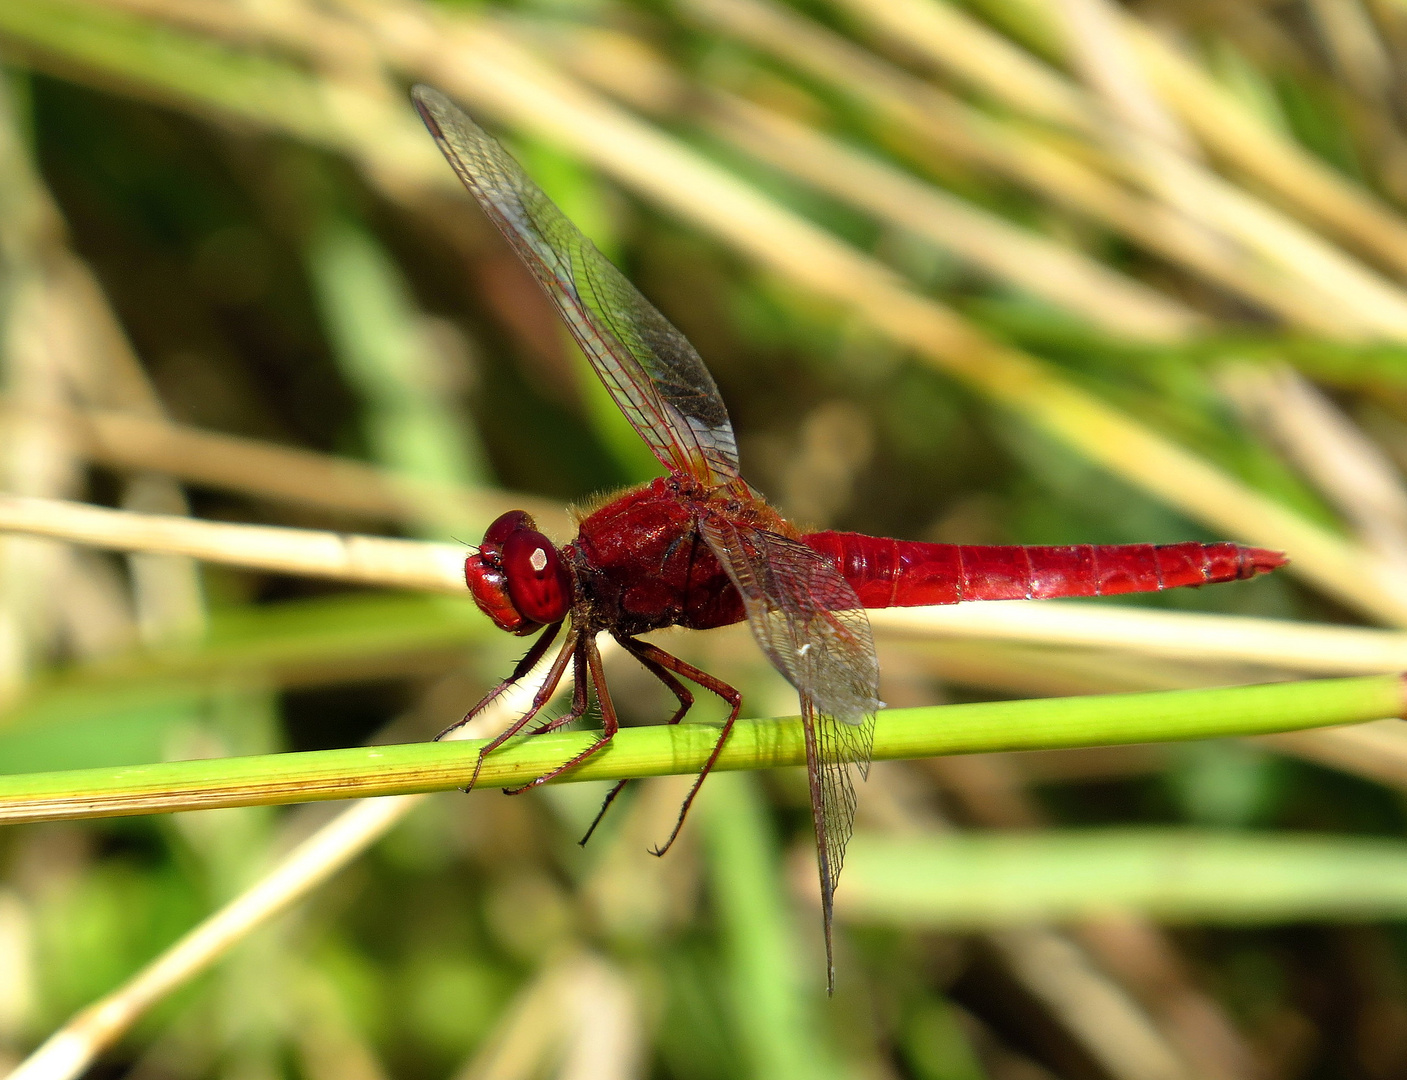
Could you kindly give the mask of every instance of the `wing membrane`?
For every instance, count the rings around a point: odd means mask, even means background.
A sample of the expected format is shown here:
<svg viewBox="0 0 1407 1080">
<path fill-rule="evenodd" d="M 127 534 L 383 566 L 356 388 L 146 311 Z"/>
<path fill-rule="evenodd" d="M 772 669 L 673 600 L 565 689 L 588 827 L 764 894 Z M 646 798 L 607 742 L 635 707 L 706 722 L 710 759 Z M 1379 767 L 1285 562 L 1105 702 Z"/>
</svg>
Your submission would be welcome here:
<svg viewBox="0 0 1407 1080">
<path fill-rule="evenodd" d="M 611 395 L 655 455 L 670 471 L 687 474 L 713 487 L 739 476 L 735 436 L 723 402 L 709 372 L 692 346 L 556 207 L 500 144 L 439 91 L 419 85 L 412 91 L 416 106 L 450 165 L 544 288 Z"/>
<path fill-rule="evenodd" d="M 829 560 L 805 545 L 781 535 L 712 515 L 699 521 L 705 539 L 742 596 L 750 627 L 763 651 L 798 690 L 804 728 L 825 926 L 829 985 L 834 988 L 831 929 L 833 898 L 857 808 L 854 775 L 867 776 L 878 700 L 878 663 L 867 617 L 855 591 Z"/>
</svg>

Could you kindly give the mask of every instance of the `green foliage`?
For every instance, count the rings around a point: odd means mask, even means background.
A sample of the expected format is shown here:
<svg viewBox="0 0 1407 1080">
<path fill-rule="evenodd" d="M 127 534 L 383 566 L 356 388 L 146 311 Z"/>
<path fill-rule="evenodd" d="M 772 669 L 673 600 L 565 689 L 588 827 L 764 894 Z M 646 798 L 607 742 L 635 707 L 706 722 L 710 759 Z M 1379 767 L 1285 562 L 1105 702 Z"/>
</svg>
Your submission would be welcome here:
<svg viewBox="0 0 1407 1080">
<path fill-rule="evenodd" d="M 1125 652 L 921 645 L 887 638 L 881 753 L 1040 751 L 876 770 L 841 885 L 838 996 L 824 1001 L 805 790 L 793 773 L 717 775 L 667 860 L 646 854 L 677 811 L 668 781 L 633 784 L 584 855 L 575 843 L 601 795 L 594 783 L 507 800 L 492 791 L 427 800 L 371 854 L 161 1005 L 98 1066 L 103 1076 L 418 1077 L 507 1075 L 588 1075 L 582 1062 L 638 1060 L 602 1074 L 669 1078 L 899 1076 L 940 1080 L 1043 1074 L 1085 1080 L 1099 1055 L 1062 1010 L 990 955 L 991 931 L 1021 922 L 1129 917 L 1178 922 L 1175 936 L 1140 923 L 1170 961 L 1150 974 L 1081 939 L 1099 979 L 1195 1076 L 1234 1074 L 1196 1058 L 1168 1000 L 1219 1023 L 1263 1076 L 1403 1076 L 1403 806 L 1380 779 L 1392 756 L 1312 767 L 1229 737 L 1389 715 L 1401 707 L 1391 678 L 1283 683 L 1175 699 L 1045 695 L 1279 680 L 1287 673 L 1208 658 L 1165 662 Z M 509 80 L 468 103 L 501 129 L 545 188 L 698 345 L 729 402 L 749 480 L 812 525 L 956 542 L 1120 542 L 1223 538 L 1191 493 L 1086 434 L 1093 416 L 1121 416 L 1366 559 L 1344 496 L 1256 426 L 1226 390 L 1233 371 L 1291 368 L 1315 383 L 1391 471 L 1407 458 L 1407 345 L 1354 326 L 1328 288 L 1198 221 L 1189 231 L 1335 323 L 1319 329 L 1029 181 L 1040 160 L 1092 171 L 1162 221 L 1175 211 L 1101 133 L 1038 120 L 874 30 L 857 7 L 807 1 L 789 9 L 898 71 L 948 92 L 947 143 L 876 102 L 877 79 L 817 71 L 691 5 L 533 2 L 435 4 L 444 19 L 531 17 L 559 74 L 589 55 L 580 27 L 633 35 L 687 92 L 667 94 L 618 53 L 608 66 L 628 109 L 783 209 L 888 267 L 895 283 L 1033 358 L 1047 401 L 930 362 L 844 302 L 857 281 L 823 295 L 665 202 L 545 124 L 523 121 Z M 0 359 L 7 402 L 130 410 L 158 401 L 173 419 L 260 440 L 356 457 L 414 477 L 581 501 L 659 471 L 528 279 L 467 205 L 403 98 L 410 81 L 474 76 L 452 30 L 396 37 L 391 5 L 119 3 L 115 0 L 0 0 L 0 47 L 10 102 L 0 149 Z M 95 559 L 54 576 L 7 542 L 0 551 L 0 788 L 127 785 L 148 764 L 157 787 L 291 776 L 339 762 L 373 786 L 435 762 L 438 789 L 461 783 L 475 747 L 424 744 L 506 673 L 523 643 L 494 632 L 467 600 L 373 595 L 267 575 L 204 570 L 204 634 L 141 647 L 135 610 L 154 601 L 125 563 Z M 245 807 L 142 820 L 11 826 L 0 832 L 0 1072 L 253 881 L 326 811 Z M 1394 5 L 1126 5 L 1175 34 L 1259 125 L 1288 140 L 1400 228 L 1402 20 Z M 719 132 L 718 93 L 774 110 L 1196 316 L 1188 331 L 1126 334 L 760 158 Z M 1324 581 L 1286 577 L 1138 600 L 1208 612 L 1350 622 L 1402 580 L 1400 568 L 1352 596 Z M 172 493 L 198 517 L 477 540 L 483 526 L 433 504 L 387 523 L 188 484 Z M 0 486 L 117 505 L 136 488 L 129 467 L 88 461 L 56 425 L 43 468 L 14 451 L 8 413 L 0 431 Z M 1404 270 L 1381 245 L 1205 146 L 1197 159 L 1395 292 Z M 957 6 L 1093 101 L 1098 88 L 1046 0 L 974 0 Z M 596 775 L 661 775 L 696 766 L 715 728 L 628 729 Z M 750 716 L 790 711 L 749 640 L 722 634 L 668 643 L 747 690 Z M 74 257 L 89 267 L 139 363 L 135 391 L 92 309 L 70 307 Z M 799 759 L 797 727 L 746 724 L 727 766 Z M 591 737 L 580 730 L 512 746 L 499 759 L 529 777 Z M 611 664 L 611 681 L 631 722 L 669 715 L 629 664 Z M 63 363 L 23 351 L 33 324 L 77 345 Z M 40 286 L 58 290 L 33 323 L 23 306 Z M 1061 416 L 1056 397 L 1112 411 Z M 1346 66 L 1344 40 L 1369 50 Z"/>
</svg>

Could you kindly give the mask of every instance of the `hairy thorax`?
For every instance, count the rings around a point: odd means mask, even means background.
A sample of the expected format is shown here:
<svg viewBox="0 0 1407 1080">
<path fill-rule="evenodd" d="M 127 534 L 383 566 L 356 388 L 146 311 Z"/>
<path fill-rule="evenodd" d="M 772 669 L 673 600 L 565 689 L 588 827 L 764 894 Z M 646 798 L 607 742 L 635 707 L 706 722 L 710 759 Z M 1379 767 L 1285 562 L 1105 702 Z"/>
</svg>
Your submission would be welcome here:
<svg viewBox="0 0 1407 1080">
<path fill-rule="evenodd" d="M 577 538 L 564 551 L 574 567 L 579 593 L 578 611 L 573 614 L 581 622 L 631 635 L 670 626 L 702 629 L 731 624 L 744 618 L 741 598 L 698 531 L 697 520 L 699 502 L 679 490 L 672 478 L 660 478 L 616 496 L 581 519 Z"/>
</svg>

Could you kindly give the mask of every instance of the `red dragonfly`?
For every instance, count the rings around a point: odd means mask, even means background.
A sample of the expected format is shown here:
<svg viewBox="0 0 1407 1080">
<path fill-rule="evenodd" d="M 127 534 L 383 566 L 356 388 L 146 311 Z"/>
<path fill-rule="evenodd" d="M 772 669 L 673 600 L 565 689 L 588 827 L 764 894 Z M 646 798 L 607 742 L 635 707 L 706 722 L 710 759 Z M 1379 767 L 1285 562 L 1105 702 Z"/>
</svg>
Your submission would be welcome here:
<svg viewBox="0 0 1407 1080">
<path fill-rule="evenodd" d="M 448 162 L 544 289 L 618 406 L 666 469 L 667 475 L 612 497 L 579 519 L 576 539 L 558 549 L 522 510 L 498 517 L 465 565 L 466 580 L 479 607 L 501 628 L 520 636 L 543 632 L 508 678 L 469 712 L 467 721 L 537 665 L 570 620 L 563 643 L 527 713 L 481 750 L 479 761 L 534 721 L 571 664 L 576 684 L 568 712 L 533 729 L 532 735 L 562 728 L 586 714 L 591 686 L 603 717 L 600 737 L 580 753 L 518 791 L 543 784 L 602 750 L 619 730 L 595 639 L 607 632 L 671 691 L 680 705 L 669 723 L 680 723 L 694 702 L 683 678 L 721 697 L 731 707 L 710 757 L 697 777 L 660 855 L 670 847 L 740 713 L 739 691 L 638 636 L 664 627 L 714 628 L 747 620 L 759 646 L 799 693 L 819 868 L 830 989 L 834 984 L 831 931 L 833 895 L 857 805 L 852 773 L 867 773 L 879 696 L 879 668 L 865 609 L 1004 599 L 1108 595 L 1243 579 L 1284 564 L 1279 553 L 1227 543 L 1041 546 L 966 546 L 915 542 L 830 531 L 802 534 L 741 478 L 733 428 L 713 379 L 694 348 L 573 225 L 497 142 L 440 92 L 420 85 L 412 91 L 417 108 Z M 604 811 L 626 783 L 622 781 L 606 797 Z"/>
</svg>

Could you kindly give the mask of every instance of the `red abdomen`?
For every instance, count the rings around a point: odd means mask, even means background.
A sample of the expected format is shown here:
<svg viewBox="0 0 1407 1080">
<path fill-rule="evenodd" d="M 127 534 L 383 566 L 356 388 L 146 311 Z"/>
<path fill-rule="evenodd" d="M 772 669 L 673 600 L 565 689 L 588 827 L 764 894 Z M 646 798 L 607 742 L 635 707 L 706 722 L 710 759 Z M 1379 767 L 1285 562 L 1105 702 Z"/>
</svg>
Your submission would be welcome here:
<svg viewBox="0 0 1407 1080">
<path fill-rule="evenodd" d="M 1051 546 L 971 546 L 904 541 L 852 533 L 820 532 L 803 536 L 805 544 L 833 559 L 867 608 L 948 604 L 966 601 L 1114 595 L 1245 579 L 1273 569 L 1287 561 L 1279 553 L 1227 543 L 1200 543 Z"/>
</svg>

